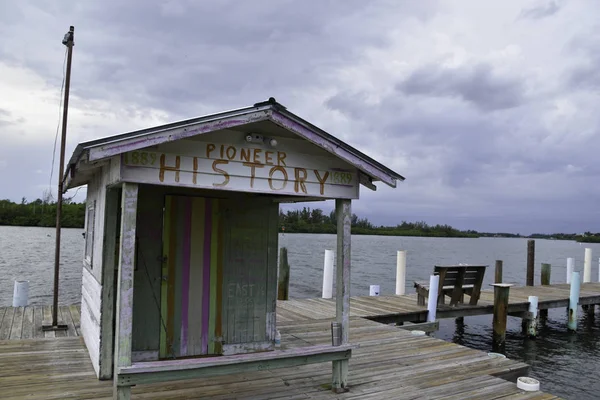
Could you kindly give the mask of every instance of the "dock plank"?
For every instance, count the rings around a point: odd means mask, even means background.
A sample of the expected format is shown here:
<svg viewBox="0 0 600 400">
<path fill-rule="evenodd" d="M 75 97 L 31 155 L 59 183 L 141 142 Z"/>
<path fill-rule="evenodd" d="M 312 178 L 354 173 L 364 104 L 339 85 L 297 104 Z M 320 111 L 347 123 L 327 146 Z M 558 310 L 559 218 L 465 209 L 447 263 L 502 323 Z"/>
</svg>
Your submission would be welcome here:
<svg viewBox="0 0 600 400">
<path fill-rule="evenodd" d="M 9 339 L 12 328 L 13 320 L 15 311 L 15 307 L 8 307 L 6 310 L 0 325 L 0 340 L 4 340 Z"/>
</svg>

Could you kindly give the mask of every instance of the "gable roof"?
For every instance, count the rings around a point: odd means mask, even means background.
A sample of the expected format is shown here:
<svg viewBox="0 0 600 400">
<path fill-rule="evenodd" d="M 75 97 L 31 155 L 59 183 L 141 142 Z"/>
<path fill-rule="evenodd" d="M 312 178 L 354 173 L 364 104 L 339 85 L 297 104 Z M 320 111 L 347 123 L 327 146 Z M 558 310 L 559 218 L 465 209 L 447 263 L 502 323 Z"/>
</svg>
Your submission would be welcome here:
<svg viewBox="0 0 600 400">
<path fill-rule="evenodd" d="M 81 143 L 76 148 L 69 162 L 64 176 L 65 190 L 88 182 L 73 182 L 80 163 L 95 163 L 119 154 L 190 137 L 222 129 L 231 128 L 261 121 L 270 121 L 283 128 L 314 144 L 357 168 L 363 174 L 360 174 L 362 184 L 374 190 L 373 181 L 380 181 L 392 187 L 396 187 L 396 180 L 404 181 L 404 177 L 351 146 L 295 115 L 271 97 L 268 101 L 256 103 L 252 106 L 218 113 L 121 134 Z"/>
</svg>

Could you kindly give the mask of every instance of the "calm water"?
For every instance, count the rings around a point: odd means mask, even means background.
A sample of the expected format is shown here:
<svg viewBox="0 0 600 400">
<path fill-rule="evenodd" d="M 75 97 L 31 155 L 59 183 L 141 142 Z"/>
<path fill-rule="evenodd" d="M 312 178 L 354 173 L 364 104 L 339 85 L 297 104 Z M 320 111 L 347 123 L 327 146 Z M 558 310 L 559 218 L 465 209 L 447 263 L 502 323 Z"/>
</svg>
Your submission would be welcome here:
<svg viewBox="0 0 600 400">
<path fill-rule="evenodd" d="M 525 284 L 526 240 L 497 238 L 463 239 L 417 238 L 354 236 L 352 242 L 352 295 L 369 295 L 369 284 L 380 284 L 382 294 L 392 294 L 395 289 L 396 250 L 407 250 L 407 293 L 413 292 L 412 281 L 427 279 L 435 264 L 472 263 L 493 265 L 496 259 L 504 260 L 504 281 Z M 508 357 L 526 362 L 532 366 L 531 375 L 541 380 L 542 390 L 570 399 L 599 399 L 600 395 L 597 367 L 600 363 L 600 314 L 591 320 L 580 312 L 579 330 L 576 335 L 566 332 L 566 310 L 550 310 L 547 320 L 542 322 L 538 340 L 526 340 L 520 332 L 520 319 L 509 318 L 506 351 Z M 50 304 L 52 300 L 54 246 L 54 230 L 47 228 L 0 227 L 0 306 L 11 305 L 14 279 L 30 280 L 30 305 Z M 290 297 L 318 297 L 321 293 L 324 249 L 336 249 L 335 235 L 314 235 L 288 234 L 280 236 L 280 245 L 288 248 L 291 267 Z M 80 303 L 81 262 L 84 240 L 79 229 L 63 229 L 60 295 L 60 304 Z M 459 325 L 453 320 L 442 320 L 436 337 L 485 351 L 491 351 L 491 316 L 465 318 L 464 324 Z M 565 282 L 567 256 L 575 258 L 576 270 L 581 271 L 583 266 L 584 246 L 574 242 L 536 240 L 536 284 L 539 284 L 539 265 L 543 262 L 552 263 L 552 282 Z M 600 256 L 600 245 L 591 244 L 595 261 Z M 595 282 L 598 278 L 598 263 L 594 262 L 592 278 Z M 493 268 L 485 277 L 485 286 L 493 281 Z"/>
</svg>

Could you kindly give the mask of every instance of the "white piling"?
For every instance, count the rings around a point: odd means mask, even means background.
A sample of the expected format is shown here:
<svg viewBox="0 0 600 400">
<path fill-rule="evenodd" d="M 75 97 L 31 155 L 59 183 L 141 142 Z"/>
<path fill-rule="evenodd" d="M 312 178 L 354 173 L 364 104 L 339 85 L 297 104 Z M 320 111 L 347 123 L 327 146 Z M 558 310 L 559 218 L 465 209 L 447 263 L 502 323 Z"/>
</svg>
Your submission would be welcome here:
<svg viewBox="0 0 600 400">
<path fill-rule="evenodd" d="M 380 292 L 380 285 L 370 285 L 370 289 L 369 296 L 379 296 Z"/>
<path fill-rule="evenodd" d="M 396 295 L 404 295 L 405 293 L 406 266 L 406 251 L 402 250 L 403 251 L 397 251 L 397 259 L 396 282 Z"/>
<path fill-rule="evenodd" d="M 599 262 L 598 277 L 598 282 L 600 282 L 600 259 L 599 257 Z"/>
<path fill-rule="evenodd" d="M 322 298 L 331 299 L 333 292 L 333 274 L 334 256 L 334 252 L 331 250 L 325 250 L 324 263 L 323 283 L 322 292 Z"/>
<path fill-rule="evenodd" d="M 583 283 L 587 283 L 591 282 L 592 254 L 592 249 L 590 248 L 585 248 L 584 268 L 583 279 Z"/>
<path fill-rule="evenodd" d="M 14 285 L 13 300 L 13 307 L 24 307 L 28 305 L 29 281 L 15 281 Z"/>
<path fill-rule="evenodd" d="M 427 322 L 435 322 L 436 316 L 438 297 L 439 275 L 431 275 L 430 280 L 428 300 L 428 313 Z"/>
<path fill-rule="evenodd" d="M 578 303 L 580 291 L 580 272 L 573 272 L 571 279 L 570 294 L 569 302 L 568 319 L 568 329 L 573 331 L 577 331 L 577 315 Z"/>
<path fill-rule="evenodd" d="M 566 283 L 570 283 L 571 281 L 571 277 L 574 270 L 574 259 L 572 258 L 567 258 L 567 270 Z"/>
<path fill-rule="evenodd" d="M 530 314 L 530 318 L 527 324 L 527 332 L 529 337 L 534 338 L 537 336 L 538 318 L 538 296 L 528 296 L 529 306 L 528 310 Z"/>
</svg>

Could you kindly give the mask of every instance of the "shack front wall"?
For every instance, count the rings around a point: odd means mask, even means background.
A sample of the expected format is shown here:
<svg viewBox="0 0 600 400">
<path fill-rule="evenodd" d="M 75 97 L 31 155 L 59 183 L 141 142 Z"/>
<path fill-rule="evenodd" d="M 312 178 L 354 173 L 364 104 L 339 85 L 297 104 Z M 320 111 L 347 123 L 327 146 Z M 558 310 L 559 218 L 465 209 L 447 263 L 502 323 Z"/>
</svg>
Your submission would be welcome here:
<svg viewBox="0 0 600 400">
<path fill-rule="evenodd" d="M 252 351 L 257 348 L 268 348 L 274 336 L 274 316 L 276 281 L 277 229 L 278 205 L 270 200 L 230 192 L 191 190 L 182 188 L 147 185 L 141 185 L 139 189 L 137 259 L 134 280 L 133 339 L 133 358 L 140 360 Z"/>
<path fill-rule="evenodd" d="M 342 198 L 353 199 L 358 198 L 359 190 L 358 170 L 354 167 L 306 140 L 280 135 L 265 135 L 264 143 L 246 142 L 247 132 L 229 131 L 218 131 L 197 136 L 191 139 L 169 142 L 150 148 L 123 153 L 121 175 L 123 181 L 161 185 L 181 186 L 185 187 L 323 198 Z M 271 146 L 271 140 L 275 140 L 276 144 Z"/>
</svg>

